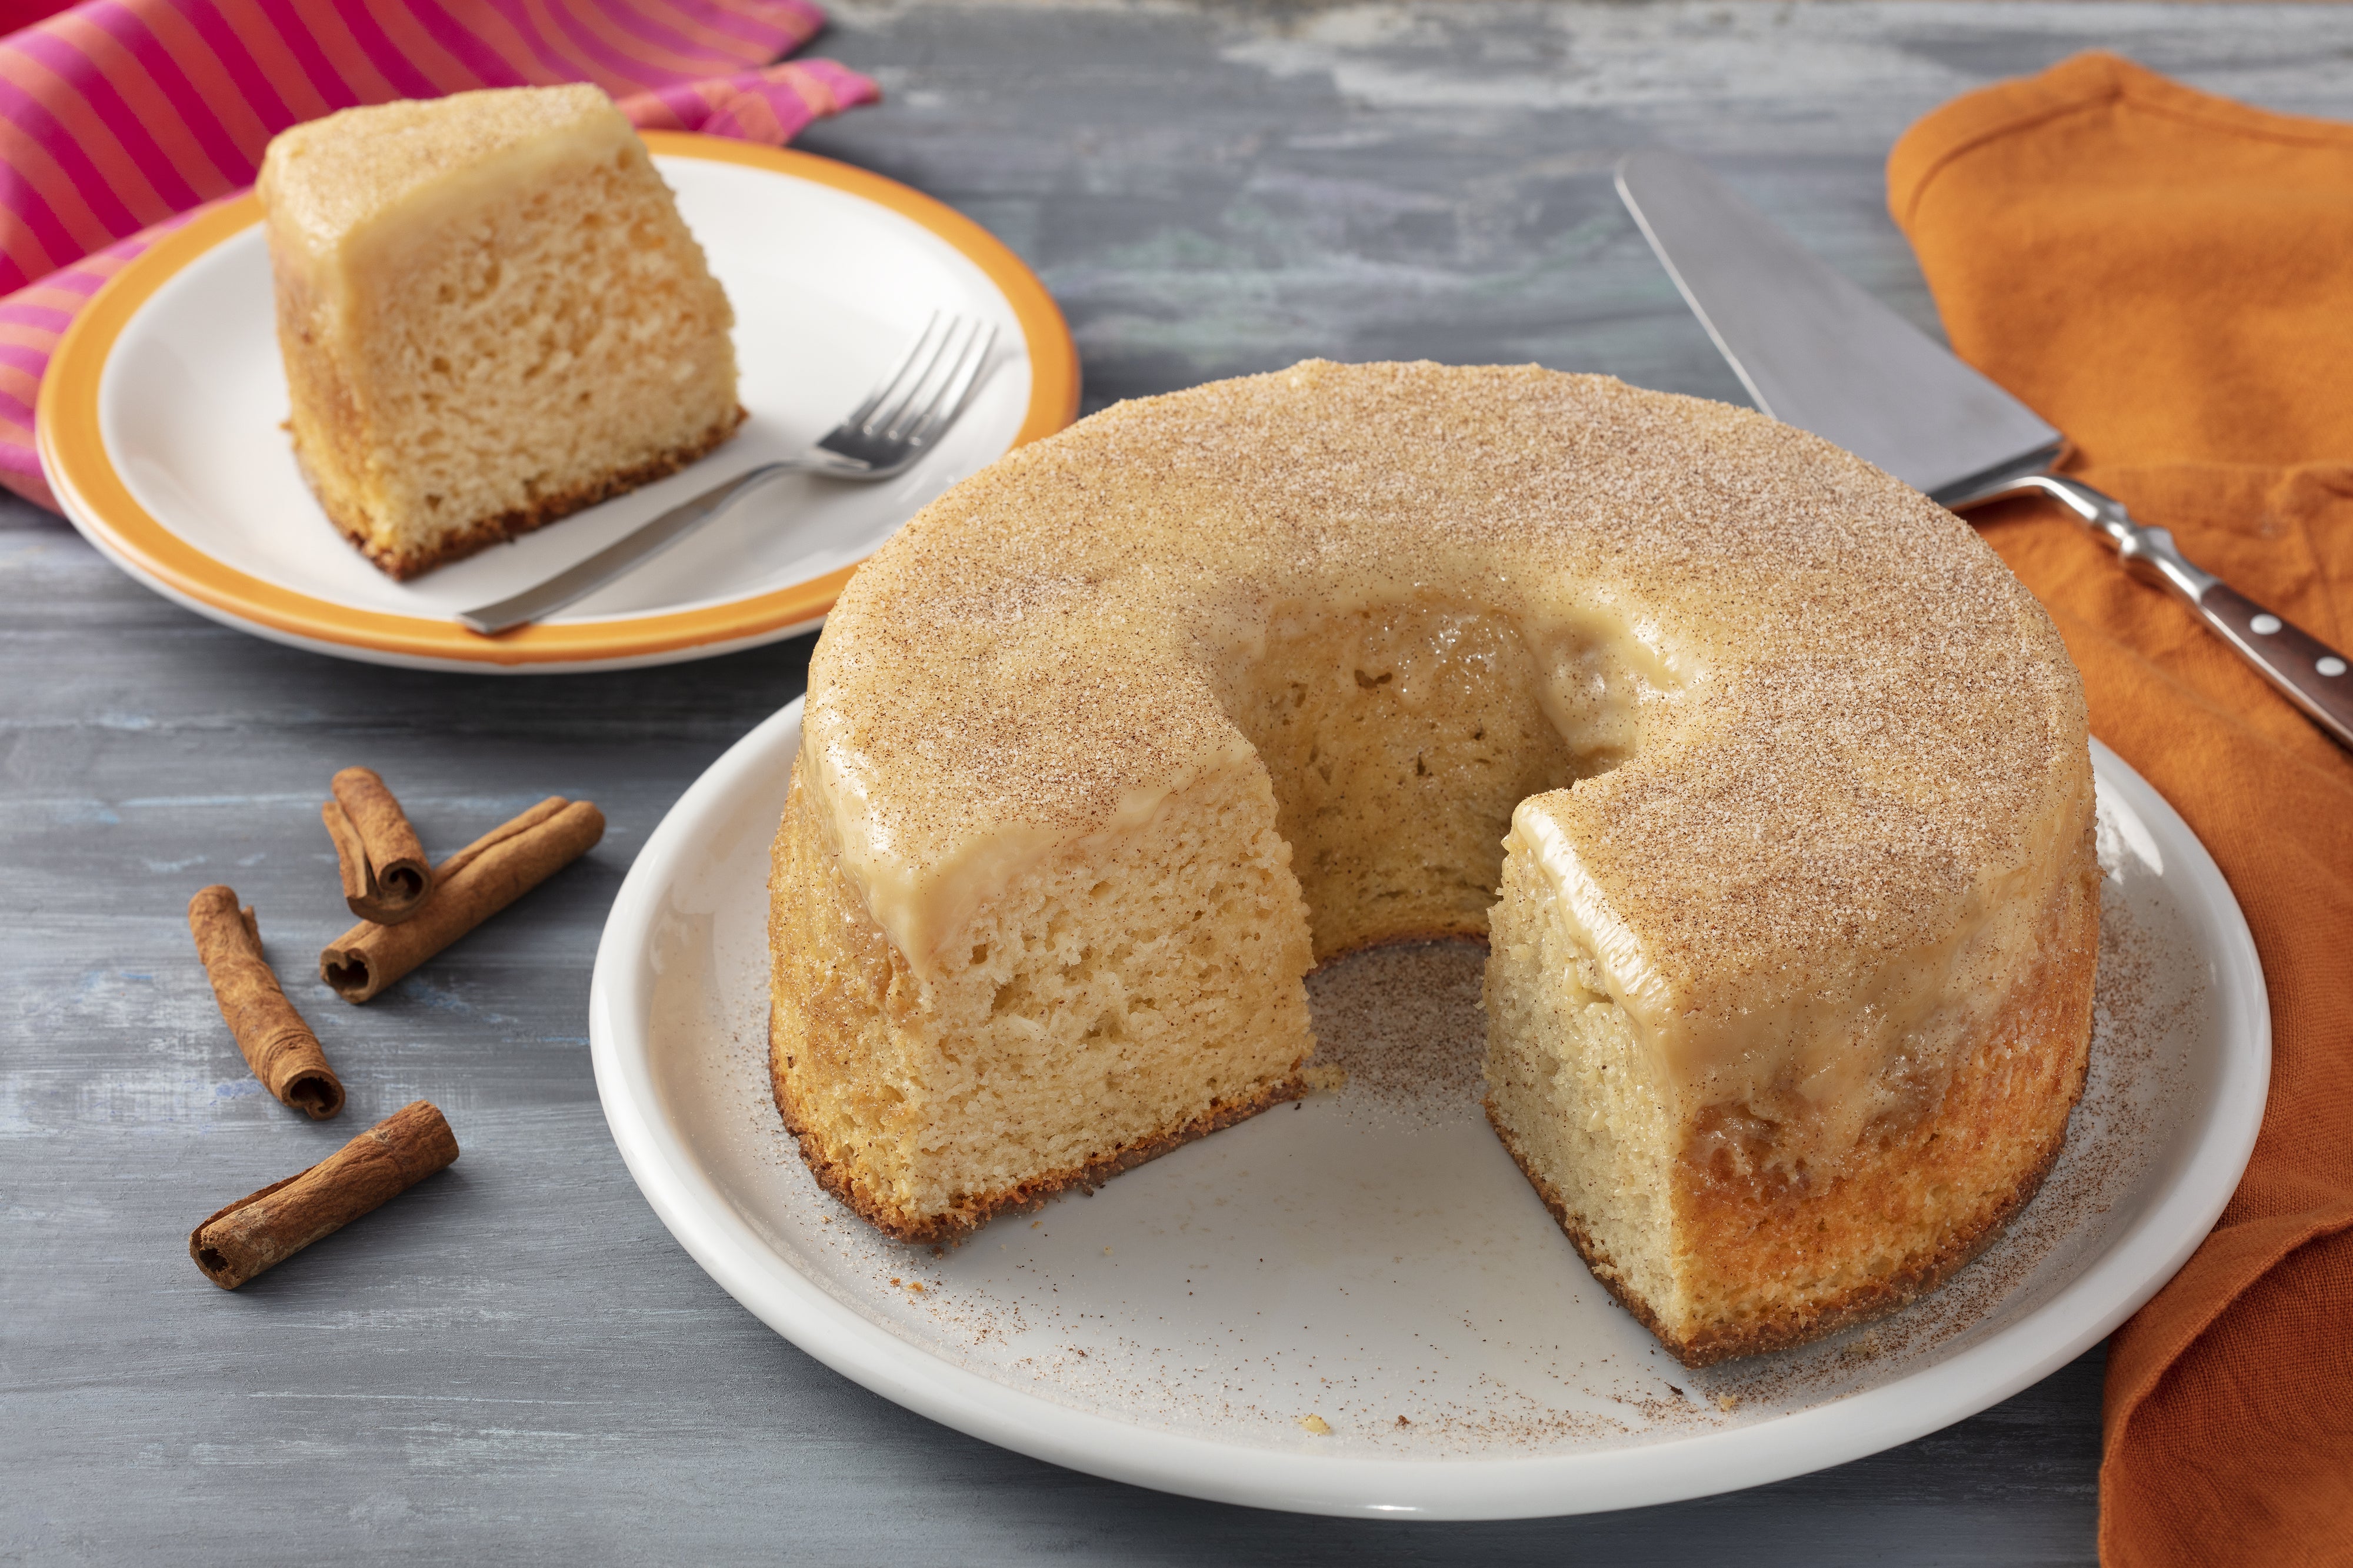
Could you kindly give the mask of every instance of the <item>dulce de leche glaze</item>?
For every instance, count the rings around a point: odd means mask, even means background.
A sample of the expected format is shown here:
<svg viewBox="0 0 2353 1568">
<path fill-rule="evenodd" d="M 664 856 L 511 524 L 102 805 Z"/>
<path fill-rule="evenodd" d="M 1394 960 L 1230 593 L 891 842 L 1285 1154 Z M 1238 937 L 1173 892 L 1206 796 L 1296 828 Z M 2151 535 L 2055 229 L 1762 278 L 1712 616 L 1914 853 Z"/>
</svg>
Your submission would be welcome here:
<svg viewBox="0 0 2353 1568">
<path fill-rule="evenodd" d="M 1810 1133 L 1779 1141 L 1784 1157 L 1834 1155 L 1873 1121 L 1937 1094 L 1948 1054 L 1996 1013 L 2052 927 L 2053 900 L 2087 874 L 2093 796 L 2081 683 L 2044 612 L 1965 523 L 1827 442 L 1743 409 L 1537 369 L 1313 363 L 1114 407 L 1007 458 L 932 504 L 857 574 L 812 659 L 800 776 L 872 916 L 923 981 L 954 965 L 958 929 L 1026 866 L 1144 824 L 1166 798 L 1215 770 L 1260 766 L 1219 697 L 1304 605 L 1337 614 L 1407 602 L 1460 605 L 1514 625 L 1545 676 L 1539 697 L 1573 752 L 1614 767 L 1521 804 L 1508 846 L 1536 859 L 1680 1117 L 1719 1105 Z"/>
</svg>

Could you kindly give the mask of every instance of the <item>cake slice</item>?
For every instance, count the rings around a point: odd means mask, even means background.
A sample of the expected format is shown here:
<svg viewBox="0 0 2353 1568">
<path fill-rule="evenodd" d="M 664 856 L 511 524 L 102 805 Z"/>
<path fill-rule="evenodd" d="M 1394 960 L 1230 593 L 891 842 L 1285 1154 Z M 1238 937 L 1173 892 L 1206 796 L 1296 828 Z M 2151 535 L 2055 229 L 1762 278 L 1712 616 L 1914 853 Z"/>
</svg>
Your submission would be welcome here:
<svg viewBox="0 0 2353 1568">
<path fill-rule="evenodd" d="M 632 127 L 598 88 L 584 86 L 480 91 L 346 110 L 287 131 L 270 143 L 259 175 L 297 459 L 329 518 L 373 563 L 396 579 L 411 577 L 675 471 L 718 446 L 740 425 L 730 305 Z"/>
</svg>

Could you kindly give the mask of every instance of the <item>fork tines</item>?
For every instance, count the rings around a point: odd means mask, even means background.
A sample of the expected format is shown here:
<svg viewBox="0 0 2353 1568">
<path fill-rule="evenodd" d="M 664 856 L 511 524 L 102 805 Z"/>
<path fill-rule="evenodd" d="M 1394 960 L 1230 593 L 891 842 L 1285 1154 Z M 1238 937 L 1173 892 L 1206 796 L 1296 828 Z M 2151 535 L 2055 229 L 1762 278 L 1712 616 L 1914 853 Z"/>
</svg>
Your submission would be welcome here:
<svg viewBox="0 0 2353 1568">
<path fill-rule="evenodd" d="M 934 310 L 922 332 L 886 377 L 852 413 L 818 444 L 823 449 L 872 467 L 883 467 L 905 460 L 958 416 L 974 388 L 998 333 L 994 324 Z"/>
</svg>

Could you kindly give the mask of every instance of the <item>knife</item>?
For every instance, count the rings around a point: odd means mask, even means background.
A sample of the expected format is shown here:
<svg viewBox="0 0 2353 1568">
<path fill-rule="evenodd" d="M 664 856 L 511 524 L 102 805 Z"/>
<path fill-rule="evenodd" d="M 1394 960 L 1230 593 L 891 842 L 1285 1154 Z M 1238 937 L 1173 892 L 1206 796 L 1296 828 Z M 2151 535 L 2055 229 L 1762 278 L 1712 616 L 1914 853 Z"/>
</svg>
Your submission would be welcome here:
<svg viewBox="0 0 2353 1568">
<path fill-rule="evenodd" d="M 1616 168 L 1616 188 L 1671 278 L 1763 413 L 1843 447 L 1956 511 L 2000 498 L 2037 492 L 2058 501 L 2117 550 L 2127 570 L 2171 592 L 2338 742 L 2353 748 L 2353 683 L 2345 657 L 2185 559 L 2167 529 L 2137 523 L 2119 501 L 2052 468 L 2064 437 L 2029 408 L 1802 247 L 1692 159 L 1654 149 L 1628 155 Z"/>
</svg>

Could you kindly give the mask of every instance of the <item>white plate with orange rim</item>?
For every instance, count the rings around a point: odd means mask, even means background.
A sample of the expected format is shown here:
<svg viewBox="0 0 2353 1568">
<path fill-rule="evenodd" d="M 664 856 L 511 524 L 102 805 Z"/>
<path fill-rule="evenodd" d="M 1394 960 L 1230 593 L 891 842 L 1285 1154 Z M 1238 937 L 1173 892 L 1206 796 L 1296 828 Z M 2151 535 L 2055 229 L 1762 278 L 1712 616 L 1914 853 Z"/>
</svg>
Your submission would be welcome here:
<svg viewBox="0 0 2353 1568">
<path fill-rule="evenodd" d="M 1076 416 L 1080 381 L 1075 346 L 1050 296 L 1023 263 L 988 233 L 943 204 L 881 176 L 810 154 L 685 133 L 652 132 L 644 138 L 735 309 L 741 398 L 752 417 L 732 441 L 681 473 L 406 584 L 384 576 L 340 537 L 303 483 L 281 426 L 288 407 L 259 201 L 249 194 L 198 217 L 132 260 L 81 312 L 54 354 L 40 392 L 37 428 L 43 468 L 67 516 L 102 552 L 143 584 L 203 615 L 280 642 L 375 664 L 530 673 L 632 667 L 712 656 L 786 637 L 818 626 L 857 563 L 923 504 L 1015 446 L 1058 430 Z M 548 578 L 657 513 L 763 461 L 803 452 L 877 381 L 935 309 L 987 319 L 1001 329 L 990 367 L 964 416 L 924 459 L 898 479 L 868 486 L 799 475 L 781 479 L 655 561 L 543 623 L 493 638 L 470 633 L 451 615 Z"/>
<path fill-rule="evenodd" d="M 1310 977 L 1321 1058 L 1348 1069 L 1345 1087 L 1250 1120 L 1037 1213 L 1000 1218 L 945 1254 L 890 1243 L 816 1187 L 769 1100 L 765 1066 L 767 855 L 799 740 L 797 700 L 734 745 L 683 795 L 638 854 L 607 920 L 591 987 L 592 1058 L 608 1124 L 640 1189 L 685 1249 L 739 1301 L 807 1352 L 885 1397 L 960 1430 L 1078 1470 L 1234 1504 L 1343 1515 L 1468 1519 L 1548 1516 L 1672 1501 L 1788 1478 L 1906 1442 L 1993 1405 L 2081 1354 L 2158 1289 L 2204 1237 L 2238 1183 L 2259 1128 L 2270 1075 L 2269 1013 L 2257 957 L 2241 910 L 2206 850 L 2156 791 L 2095 742 L 2105 925 L 2092 1075 L 2062 1156 L 2034 1202 L 1975 1264 L 1905 1312 L 1802 1350 L 1686 1370 L 1596 1285 L 1488 1127 L 1480 1108 L 1477 946 L 1377 950 Z"/>
</svg>

